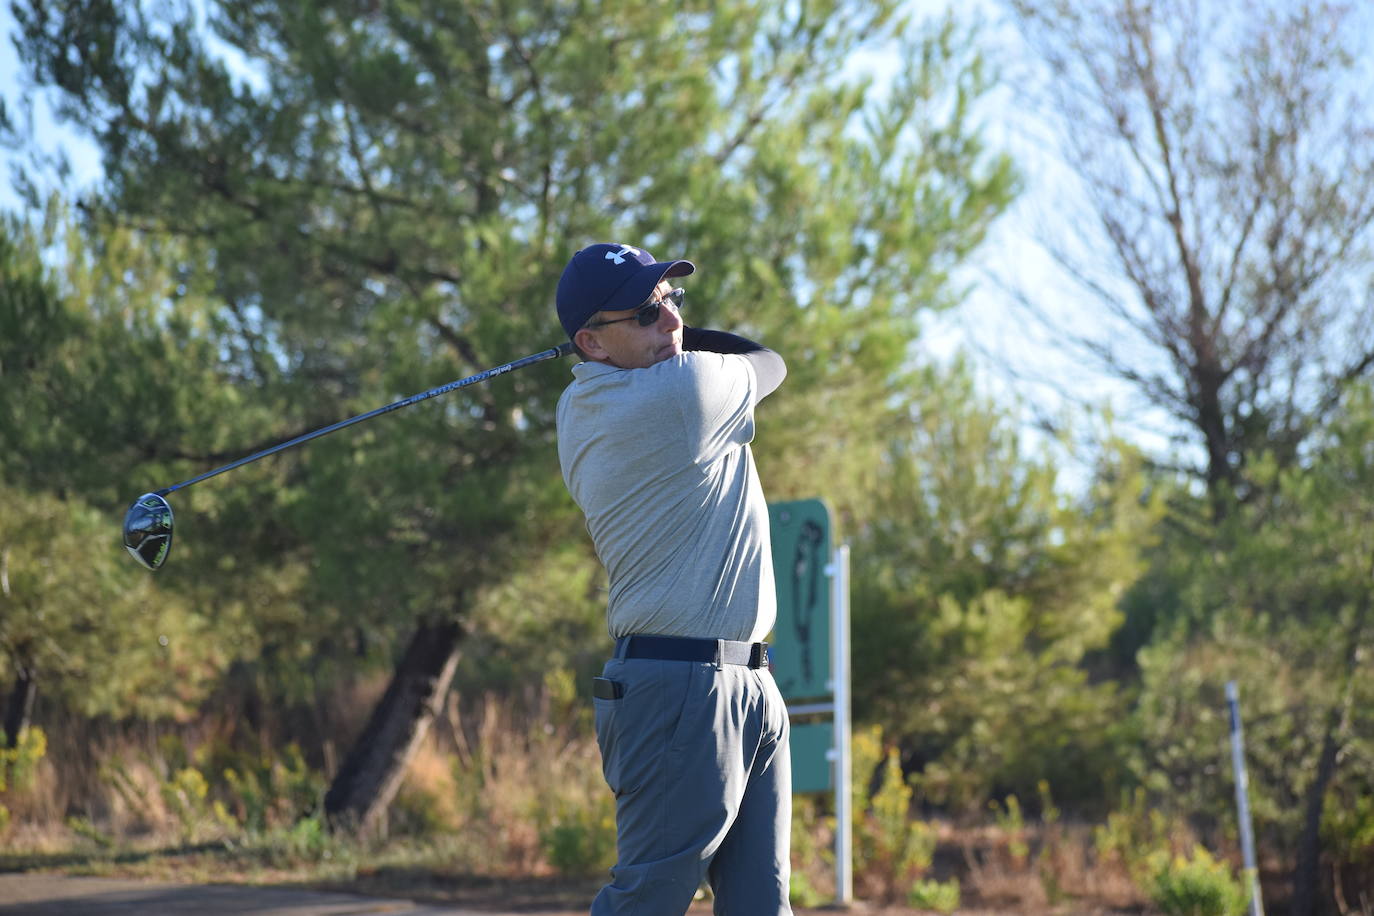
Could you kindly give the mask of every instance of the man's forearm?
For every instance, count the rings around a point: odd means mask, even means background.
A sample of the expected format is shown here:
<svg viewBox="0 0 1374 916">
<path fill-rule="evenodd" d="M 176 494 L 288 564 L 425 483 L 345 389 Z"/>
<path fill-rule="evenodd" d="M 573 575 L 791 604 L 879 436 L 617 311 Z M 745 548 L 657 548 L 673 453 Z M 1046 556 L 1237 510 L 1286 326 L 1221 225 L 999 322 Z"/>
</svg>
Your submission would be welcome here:
<svg viewBox="0 0 1374 916">
<path fill-rule="evenodd" d="M 683 326 L 683 349 L 687 351 L 702 351 L 726 354 L 745 354 L 765 349 L 762 345 L 738 335 L 722 331 Z"/>
<path fill-rule="evenodd" d="M 753 366 L 758 383 L 757 401 L 778 389 L 786 375 L 786 364 L 780 355 L 758 343 L 738 335 L 721 331 L 683 326 L 683 347 L 685 351 L 701 351 L 745 356 Z"/>
</svg>

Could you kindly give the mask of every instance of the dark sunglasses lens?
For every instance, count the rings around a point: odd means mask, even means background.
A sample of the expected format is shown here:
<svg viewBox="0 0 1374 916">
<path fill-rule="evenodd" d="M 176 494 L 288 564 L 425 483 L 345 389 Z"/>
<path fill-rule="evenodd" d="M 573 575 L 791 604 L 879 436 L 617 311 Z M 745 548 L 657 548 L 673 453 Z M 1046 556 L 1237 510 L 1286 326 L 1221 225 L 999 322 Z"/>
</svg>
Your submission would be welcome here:
<svg viewBox="0 0 1374 916">
<path fill-rule="evenodd" d="M 659 319 L 661 308 L 660 303 L 654 302 L 641 307 L 637 312 L 635 317 L 639 326 L 643 327 L 647 327 L 656 323 Z"/>
<path fill-rule="evenodd" d="M 669 305 L 675 310 L 680 310 L 684 296 L 684 289 L 678 288 L 668 293 L 663 299 L 648 303 L 640 308 L 635 315 L 638 325 L 642 327 L 647 327 L 655 323 L 659 320 L 662 305 Z"/>
</svg>

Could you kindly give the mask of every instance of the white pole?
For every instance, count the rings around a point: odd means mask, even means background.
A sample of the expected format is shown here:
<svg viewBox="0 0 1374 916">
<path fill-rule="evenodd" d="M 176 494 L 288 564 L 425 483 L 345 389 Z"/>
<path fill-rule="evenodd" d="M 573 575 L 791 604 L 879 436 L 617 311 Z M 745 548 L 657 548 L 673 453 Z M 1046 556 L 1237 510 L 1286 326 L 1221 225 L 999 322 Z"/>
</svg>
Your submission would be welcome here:
<svg viewBox="0 0 1374 916">
<path fill-rule="evenodd" d="M 850 692 L 849 545 L 841 545 L 836 548 L 832 565 L 832 686 L 834 702 L 835 794 L 836 822 L 836 904 L 849 905 L 853 900 L 852 859 L 851 724 Z"/>
<path fill-rule="evenodd" d="M 1256 859 L 1252 824 L 1248 801 L 1248 779 L 1244 758 L 1242 724 L 1239 711 L 1237 683 L 1233 680 L 1226 683 L 1225 690 L 1230 716 L 1230 740 L 1243 859 L 1250 887 L 1250 916 L 1263 916 L 1263 911 Z"/>
</svg>

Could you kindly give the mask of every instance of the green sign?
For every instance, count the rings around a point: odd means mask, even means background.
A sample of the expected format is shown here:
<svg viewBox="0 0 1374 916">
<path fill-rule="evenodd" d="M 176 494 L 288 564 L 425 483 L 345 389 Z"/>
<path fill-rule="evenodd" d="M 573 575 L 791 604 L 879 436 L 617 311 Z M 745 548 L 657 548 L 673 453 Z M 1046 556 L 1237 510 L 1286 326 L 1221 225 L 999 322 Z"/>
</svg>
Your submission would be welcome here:
<svg viewBox="0 0 1374 916">
<path fill-rule="evenodd" d="M 792 789 L 794 793 L 826 792 L 833 788 L 833 765 L 829 758 L 829 753 L 833 747 L 834 729 L 833 723 L 827 721 L 791 725 L 790 744 L 792 771 Z"/>
<path fill-rule="evenodd" d="M 830 697 L 831 611 L 831 580 L 825 571 L 831 559 L 831 528 L 828 510 L 820 500 L 811 500 L 770 504 L 769 509 L 777 605 L 777 618 L 771 642 L 774 677 L 784 698 L 791 700 L 820 699 Z"/>
</svg>

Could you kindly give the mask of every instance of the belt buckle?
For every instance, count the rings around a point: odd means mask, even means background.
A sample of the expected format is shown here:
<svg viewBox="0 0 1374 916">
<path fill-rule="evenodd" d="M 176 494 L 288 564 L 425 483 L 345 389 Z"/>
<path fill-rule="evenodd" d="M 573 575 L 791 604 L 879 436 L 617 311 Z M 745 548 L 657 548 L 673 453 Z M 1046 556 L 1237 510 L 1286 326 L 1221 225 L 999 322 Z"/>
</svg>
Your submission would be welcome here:
<svg viewBox="0 0 1374 916">
<path fill-rule="evenodd" d="M 751 645 L 749 663 L 749 667 L 755 669 L 767 667 L 768 663 L 768 643 L 764 642 L 759 642 Z"/>
</svg>

